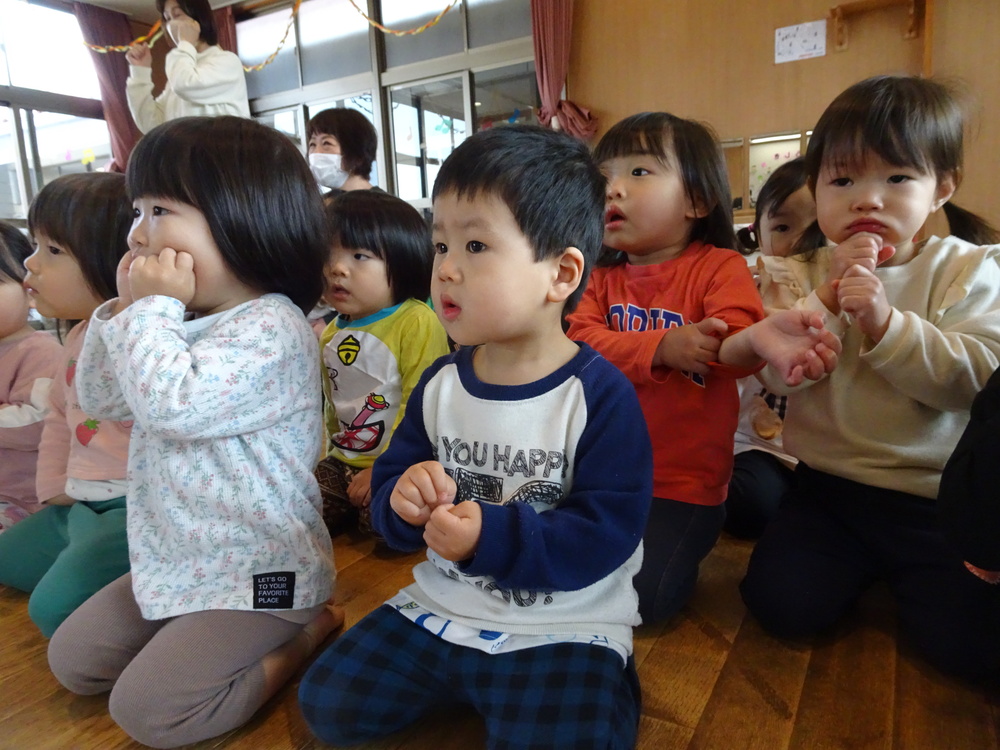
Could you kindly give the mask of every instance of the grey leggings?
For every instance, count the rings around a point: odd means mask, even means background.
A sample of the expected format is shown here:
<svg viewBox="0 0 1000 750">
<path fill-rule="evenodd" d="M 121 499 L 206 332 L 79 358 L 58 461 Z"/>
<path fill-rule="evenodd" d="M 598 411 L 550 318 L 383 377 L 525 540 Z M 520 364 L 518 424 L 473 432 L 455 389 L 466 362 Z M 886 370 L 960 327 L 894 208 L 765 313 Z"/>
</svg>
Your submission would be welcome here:
<svg viewBox="0 0 1000 750">
<path fill-rule="evenodd" d="M 48 658 L 53 674 L 71 692 L 87 695 L 110 691 L 109 710 L 113 719 L 132 737 L 143 744 L 159 748 L 175 747 L 216 736 L 246 722 L 266 699 L 262 657 L 295 637 L 322 607 L 276 614 L 253 611 L 209 610 L 156 621 L 143 620 L 133 595 L 129 573 L 103 588 L 83 604 L 57 630 L 49 643 Z"/>
</svg>

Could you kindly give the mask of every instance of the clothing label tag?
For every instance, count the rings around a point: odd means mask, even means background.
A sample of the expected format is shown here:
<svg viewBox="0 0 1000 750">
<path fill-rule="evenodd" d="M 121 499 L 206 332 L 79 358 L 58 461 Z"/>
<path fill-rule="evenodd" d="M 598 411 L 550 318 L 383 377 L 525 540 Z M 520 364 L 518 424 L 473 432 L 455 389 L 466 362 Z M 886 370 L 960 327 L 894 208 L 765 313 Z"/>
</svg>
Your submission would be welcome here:
<svg viewBox="0 0 1000 750">
<path fill-rule="evenodd" d="M 275 572 L 277 573 L 258 574 L 253 576 L 254 588 L 254 609 L 292 609 L 294 601 L 295 572 Z"/>
</svg>

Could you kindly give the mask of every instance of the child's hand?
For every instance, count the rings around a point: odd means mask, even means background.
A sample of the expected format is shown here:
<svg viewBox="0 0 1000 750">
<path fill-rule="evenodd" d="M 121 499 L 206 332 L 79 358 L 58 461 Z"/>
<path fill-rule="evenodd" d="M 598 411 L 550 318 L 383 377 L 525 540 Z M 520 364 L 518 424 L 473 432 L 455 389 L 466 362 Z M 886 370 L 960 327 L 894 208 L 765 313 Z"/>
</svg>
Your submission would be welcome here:
<svg viewBox="0 0 1000 750">
<path fill-rule="evenodd" d="M 887 330 L 892 309 L 887 300 L 881 280 L 870 270 L 860 265 L 856 265 L 848 269 L 836 287 L 839 305 L 843 311 L 851 315 L 863 333 L 878 344 Z"/>
<path fill-rule="evenodd" d="M 177 252 L 171 248 L 165 248 L 156 256 L 139 256 L 133 259 L 128 274 L 132 298 L 139 299 L 147 296 L 160 295 L 176 298 L 186 306 L 193 299 L 195 291 L 195 279 L 192 256 L 185 252 Z"/>
<path fill-rule="evenodd" d="M 665 332 L 653 357 L 653 366 L 662 366 L 706 375 L 710 370 L 709 363 L 717 361 L 718 354 L 721 344 L 721 336 L 727 332 L 729 326 L 721 319 L 709 317 L 695 323 L 669 329 Z"/>
<path fill-rule="evenodd" d="M 850 237 L 835 248 L 831 254 L 831 265 L 825 283 L 817 289 L 817 294 L 825 305 L 836 314 L 840 312 L 839 302 L 836 285 L 852 266 L 860 266 L 872 272 L 880 265 L 890 259 L 895 252 L 894 247 L 885 245 L 879 235 L 865 232 L 861 232 Z"/>
<path fill-rule="evenodd" d="M 152 54 L 147 43 L 141 43 L 130 46 L 126 53 L 126 61 L 131 65 L 142 67 L 152 67 Z"/>
<path fill-rule="evenodd" d="M 356 474 L 347 488 L 348 498 L 352 505 L 357 508 L 367 507 L 370 503 L 371 499 L 371 484 L 372 468 L 369 467 L 361 471 Z"/>
<path fill-rule="evenodd" d="M 181 41 L 186 41 L 192 45 L 196 45 L 200 37 L 200 24 L 195 20 L 186 16 L 182 16 L 169 20 L 166 25 L 166 30 L 176 47 Z"/>
<path fill-rule="evenodd" d="M 482 529 L 482 510 L 477 502 L 467 501 L 454 505 L 440 505 L 431 512 L 429 520 L 426 524 L 423 537 L 428 547 L 445 559 L 455 562 L 460 562 L 474 556 Z"/>
<path fill-rule="evenodd" d="M 118 263 L 116 274 L 116 284 L 118 292 L 118 298 L 111 313 L 112 317 L 127 308 L 134 301 L 131 292 L 131 288 L 129 278 L 129 273 L 133 257 L 132 251 L 125 253 Z"/>
<path fill-rule="evenodd" d="M 840 340 L 832 333 L 823 327 L 823 316 L 819 313 L 794 309 L 775 313 L 743 331 L 751 336 L 751 346 L 758 356 L 764 359 L 780 373 L 787 385 L 796 387 L 806 379 L 815 380 L 834 370 L 842 347 Z"/>
<path fill-rule="evenodd" d="M 866 232 L 860 232 L 850 237 L 835 248 L 831 255 L 831 266 L 826 280 L 831 283 L 842 278 L 848 269 L 855 265 L 860 265 L 870 271 L 874 272 L 875 268 L 891 258 L 895 251 L 892 246 L 884 245 L 881 236 Z"/>
<path fill-rule="evenodd" d="M 443 466 L 437 461 L 426 461 L 414 465 L 407 469 L 397 482 L 390 496 L 390 507 L 406 522 L 414 526 L 421 526 L 427 523 L 433 510 L 440 505 L 450 505 L 455 499 L 457 487 L 454 481 L 445 471 Z"/>
</svg>

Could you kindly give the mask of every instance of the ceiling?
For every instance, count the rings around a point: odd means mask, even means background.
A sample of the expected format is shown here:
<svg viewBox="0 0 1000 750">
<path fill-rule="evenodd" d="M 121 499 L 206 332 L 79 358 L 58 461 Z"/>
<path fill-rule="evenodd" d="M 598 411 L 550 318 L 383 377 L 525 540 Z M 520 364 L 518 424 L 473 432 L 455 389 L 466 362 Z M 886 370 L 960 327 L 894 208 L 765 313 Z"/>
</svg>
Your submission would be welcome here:
<svg viewBox="0 0 1000 750">
<path fill-rule="evenodd" d="M 152 24 L 158 17 L 154 0 L 100 0 L 96 1 L 88 0 L 81 0 L 89 4 L 124 13 L 132 19 Z M 236 0 L 209 0 L 210 4 L 213 9 L 232 4 Z"/>
</svg>

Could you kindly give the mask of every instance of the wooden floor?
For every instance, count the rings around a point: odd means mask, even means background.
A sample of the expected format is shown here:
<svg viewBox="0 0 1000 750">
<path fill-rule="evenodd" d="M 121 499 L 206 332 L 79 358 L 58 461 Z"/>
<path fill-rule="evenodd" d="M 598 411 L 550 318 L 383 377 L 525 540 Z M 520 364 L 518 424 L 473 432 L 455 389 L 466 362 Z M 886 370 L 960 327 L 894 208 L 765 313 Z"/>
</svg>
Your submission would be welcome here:
<svg viewBox="0 0 1000 750">
<path fill-rule="evenodd" d="M 945 678 L 895 645 L 893 608 L 885 590 L 872 591 L 838 637 L 810 648 L 770 639 L 747 615 L 736 590 L 752 545 L 724 538 L 703 565 L 696 596 L 686 611 L 668 626 L 639 628 L 635 648 L 644 700 L 638 747 L 651 750 L 682 748 L 759 748 L 763 750 L 834 748 L 982 750 L 1000 748 L 1000 696 Z M 45 654 L 46 643 L 26 615 L 26 594 L 0 588 L 0 749 L 108 750 L 140 747 L 119 730 L 107 714 L 105 697 L 77 697 L 65 692 L 48 672 Z M 351 625 L 411 580 L 410 568 L 422 555 L 398 555 L 377 549 L 371 541 L 340 535 L 335 541 L 339 597 Z M 293 682 L 268 703 L 247 726 L 193 747 L 281 750 L 322 747 L 310 734 L 298 711 Z M 365 748 L 423 750 L 465 750 L 484 746 L 484 730 L 478 717 L 452 714 L 432 717 L 405 732 Z"/>
</svg>

